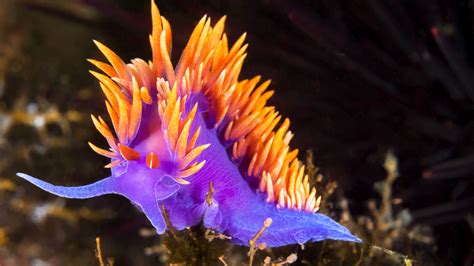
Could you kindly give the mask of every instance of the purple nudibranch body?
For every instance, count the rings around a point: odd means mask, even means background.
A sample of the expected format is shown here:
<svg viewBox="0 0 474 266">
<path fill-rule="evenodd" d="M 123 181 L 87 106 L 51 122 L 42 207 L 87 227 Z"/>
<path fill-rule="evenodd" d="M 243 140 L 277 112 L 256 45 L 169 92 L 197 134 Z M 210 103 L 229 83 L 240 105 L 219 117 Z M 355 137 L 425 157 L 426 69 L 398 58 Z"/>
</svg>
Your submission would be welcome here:
<svg viewBox="0 0 474 266">
<path fill-rule="evenodd" d="M 167 229 L 161 206 L 166 209 L 172 226 L 179 230 L 196 225 L 203 222 L 204 226 L 229 236 L 234 243 L 246 245 L 260 229 L 267 218 L 272 218 L 272 224 L 257 241 L 273 247 L 328 239 L 361 242 L 344 227 L 323 214 L 317 213 L 321 198 L 316 196 L 316 189 L 310 187 L 303 165 L 297 160 L 297 150 L 291 150 L 288 145 L 292 135 L 287 118 L 280 124 L 280 117 L 273 107 L 265 106 L 272 92 L 266 90 L 268 82 L 256 86 L 261 78 L 239 81 L 238 77 L 245 55 L 245 46 L 241 37 L 229 50 L 226 36 L 223 32 L 224 18 L 211 28 L 209 18 L 203 17 L 194 31 L 176 68 L 172 67 L 169 54 L 171 47 L 171 29 L 166 19 L 161 17 L 156 6 L 152 2 L 153 33 L 149 35 L 154 59 L 149 63 L 137 58 L 127 65 L 113 52 L 102 44 L 95 42 L 111 64 L 89 60 L 106 75 L 94 72 L 107 99 L 106 104 L 115 134 L 101 118 L 92 117 L 94 124 L 110 145 L 108 151 L 90 144 L 94 151 L 111 159 L 111 176 L 89 185 L 74 187 L 56 186 L 20 172 L 18 176 L 51 193 L 66 198 L 83 199 L 108 194 L 117 194 L 125 197 L 141 209 L 160 235 Z"/>
</svg>

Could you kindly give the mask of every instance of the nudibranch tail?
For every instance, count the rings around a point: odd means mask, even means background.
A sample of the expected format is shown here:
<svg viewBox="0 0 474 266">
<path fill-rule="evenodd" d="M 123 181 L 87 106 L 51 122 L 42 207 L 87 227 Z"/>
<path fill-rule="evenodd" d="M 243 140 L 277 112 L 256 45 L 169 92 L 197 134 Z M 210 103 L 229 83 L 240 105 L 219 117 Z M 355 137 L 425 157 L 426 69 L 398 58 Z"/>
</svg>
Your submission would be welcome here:
<svg viewBox="0 0 474 266">
<path fill-rule="evenodd" d="M 18 176 L 53 194 L 70 198 L 87 198 L 110 193 L 122 195 L 141 208 L 160 235 L 166 230 L 162 207 L 168 211 L 171 224 L 179 230 L 203 222 L 204 226 L 231 236 L 234 242 L 246 245 L 268 217 L 275 222 L 260 238 L 270 247 L 330 239 L 360 242 L 347 229 L 322 214 L 317 214 L 321 200 L 315 187 L 311 185 L 303 163 L 298 160 L 298 150 L 289 147 L 293 134 L 290 130 L 290 120 L 282 117 L 268 101 L 274 92 L 268 89 L 270 81 L 260 82 L 260 76 L 244 80 L 238 80 L 247 50 L 244 33 L 231 47 L 224 32 L 225 16 L 212 27 L 210 18 L 204 16 L 194 29 L 176 67 L 171 62 L 172 37 L 169 22 L 161 15 L 153 0 L 151 7 L 153 28 L 150 37 L 152 60 L 148 62 L 136 58 L 127 64 L 113 51 L 98 41 L 94 41 L 109 63 L 93 60 L 88 60 L 105 74 L 90 71 L 97 79 L 106 99 L 105 104 L 112 126 L 99 116 L 91 116 L 93 124 L 110 146 L 107 150 L 88 143 L 95 152 L 111 160 L 105 167 L 111 168 L 112 176 L 90 185 L 70 188 L 53 185 L 24 174 Z"/>
<path fill-rule="evenodd" d="M 55 195 L 62 197 L 74 199 L 85 199 L 99 196 L 109 194 L 118 193 L 114 188 L 114 184 L 113 177 L 109 177 L 88 185 L 71 187 L 59 186 L 54 185 L 31 176 L 23 173 L 17 173 L 17 177 L 18 176 L 40 188 Z"/>
<path fill-rule="evenodd" d="M 286 209 L 281 209 L 273 208 L 273 206 L 268 205 L 264 207 L 248 213 L 234 216 L 232 224 L 227 230 L 235 239 L 234 241 L 244 245 L 248 244 L 248 239 L 252 239 L 254 235 L 262 226 L 266 218 L 272 218 L 272 225 L 262 234 L 258 241 L 260 243 L 264 243 L 269 247 L 276 247 L 296 243 L 301 244 L 328 239 L 345 241 L 360 242 L 362 241 L 350 233 L 346 228 L 324 215 L 304 212 L 294 213 L 296 212 Z"/>
</svg>

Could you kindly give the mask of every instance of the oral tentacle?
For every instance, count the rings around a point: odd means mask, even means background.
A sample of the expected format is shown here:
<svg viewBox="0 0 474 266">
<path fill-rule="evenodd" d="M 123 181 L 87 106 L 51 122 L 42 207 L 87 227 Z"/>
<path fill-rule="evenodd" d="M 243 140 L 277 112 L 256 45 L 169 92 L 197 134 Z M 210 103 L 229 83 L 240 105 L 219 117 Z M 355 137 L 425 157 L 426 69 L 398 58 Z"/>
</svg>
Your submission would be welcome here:
<svg viewBox="0 0 474 266">
<path fill-rule="evenodd" d="M 166 223 L 163 214 L 161 210 L 160 202 L 158 201 L 154 198 L 143 198 L 145 199 L 135 201 L 131 200 L 134 204 L 138 206 L 146 216 L 153 226 L 158 234 L 162 234 L 165 232 L 166 228 Z"/>
<path fill-rule="evenodd" d="M 115 188 L 115 182 L 114 177 L 108 177 L 91 184 L 80 186 L 62 186 L 54 185 L 31 176 L 23 173 L 17 173 L 17 176 L 50 193 L 61 197 L 75 199 L 85 199 L 99 196 L 109 194 L 119 194 Z"/>
</svg>

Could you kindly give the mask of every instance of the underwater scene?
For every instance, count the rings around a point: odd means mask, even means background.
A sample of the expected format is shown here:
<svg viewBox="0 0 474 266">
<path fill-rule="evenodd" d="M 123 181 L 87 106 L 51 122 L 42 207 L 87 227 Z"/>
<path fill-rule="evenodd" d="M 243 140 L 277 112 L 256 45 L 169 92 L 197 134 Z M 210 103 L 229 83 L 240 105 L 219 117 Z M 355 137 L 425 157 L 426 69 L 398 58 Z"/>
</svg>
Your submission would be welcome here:
<svg viewBox="0 0 474 266">
<path fill-rule="evenodd" d="M 0 13 L 0 266 L 21 265 L 380 265 L 474 265 L 474 52 L 474 2 L 466 0 L 364 1 L 214 0 L 192 1 L 179 0 L 1 0 Z"/>
</svg>

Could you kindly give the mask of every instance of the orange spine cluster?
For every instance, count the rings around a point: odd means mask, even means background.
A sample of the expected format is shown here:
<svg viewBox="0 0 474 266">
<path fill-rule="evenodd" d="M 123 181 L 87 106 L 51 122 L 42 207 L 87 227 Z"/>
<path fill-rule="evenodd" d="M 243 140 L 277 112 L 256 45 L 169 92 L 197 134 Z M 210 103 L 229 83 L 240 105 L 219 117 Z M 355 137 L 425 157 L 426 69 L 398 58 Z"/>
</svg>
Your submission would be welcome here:
<svg viewBox="0 0 474 266">
<path fill-rule="evenodd" d="M 198 106 L 197 102 L 192 109 L 188 113 L 185 117 L 185 110 L 187 99 L 187 94 L 182 98 L 178 96 L 176 84 L 171 90 L 169 87 L 169 83 L 160 78 L 157 83 L 157 87 L 159 94 L 166 95 L 166 99 L 162 99 L 159 103 L 158 111 L 162 121 L 162 127 L 168 147 L 172 154 L 172 159 L 177 162 L 177 169 L 175 175 L 175 179 L 182 184 L 189 184 L 189 182 L 183 179 L 199 171 L 204 165 L 206 161 L 196 162 L 192 163 L 197 156 L 203 151 L 208 148 L 211 144 L 205 144 L 195 147 L 196 142 L 200 132 L 200 126 L 196 129 L 192 136 L 190 136 L 190 128 L 196 114 Z"/>
<path fill-rule="evenodd" d="M 189 183 L 184 179 L 200 170 L 206 161 L 194 162 L 195 158 L 210 145 L 202 145 L 194 147 L 200 131 L 199 127 L 190 138 L 189 131 L 197 109 L 197 104 L 189 113 L 186 118 L 182 119 L 187 97 L 177 97 L 176 85 L 170 90 L 168 83 L 156 78 L 165 75 L 170 83 L 175 77 L 174 70 L 171 64 L 169 53 L 171 46 L 171 29 L 166 19 L 160 16 L 157 8 L 153 4 L 153 32 L 149 39 L 153 48 L 153 62 L 147 63 L 140 59 L 134 59 L 131 64 L 125 64 L 122 59 L 106 46 L 95 40 L 95 43 L 110 63 L 109 64 L 94 60 L 88 60 L 107 75 L 91 72 L 99 81 L 106 98 L 106 106 L 117 137 L 112 132 L 103 119 L 92 116 L 94 124 L 98 130 L 106 139 L 110 147 L 110 151 L 102 149 L 90 143 L 89 144 L 93 150 L 100 154 L 113 159 L 106 167 L 112 167 L 118 164 L 123 160 L 137 160 L 142 155 L 128 146 L 135 137 L 141 122 L 143 104 L 153 104 L 152 90 L 156 90 L 158 101 L 158 111 L 162 120 L 163 131 L 173 158 L 177 163 L 176 180 L 184 185 Z M 161 162 L 154 152 L 149 152 L 146 156 L 146 163 L 149 168 L 157 168 Z M 187 84 L 189 88 L 195 84 Z M 186 88 L 183 83 L 182 88 Z"/>
<path fill-rule="evenodd" d="M 273 91 L 266 91 L 271 81 L 266 81 L 259 85 L 260 77 L 238 82 L 238 77 L 244 59 L 247 46 L 244 44 L 245 34 L 239 38 L 229 51 L 227 47 L 227 39 L 223 31 L 223 18 L 212 28 L 210 24 L 210 20 L 204 17 L 194 30 L 178 65 L 176 77 L 183 80 L 182 93 L 202 92 L 208 96 L 217 126 L 227 117 L 229 122 L 224 127 L 224 140 L 234 142 L 232 156 L 234 160 L 241 161 L 246 158 L 250 161 L 247 172 L 248 176 L 260 178 L 260 190 L 267 193 L 267 201 L 276 202 L 279 206 L 315 212 L 319 209 L 320 197 L 316 198 L 316 189 L 309 186 L 308 175 L 304 175 L 304 166 L 297 159 L 298 150 L 290 150 L 289 143 L 293 135 L 289 130 L 289 122 L 288 118 L 275 130 L 281 118 L 275 108 L 267 106 L 268 99 L 273 95 Z"/>
<path fill-rule="evenodd" d="M 274 107 L 267 106 L 268 99 L 273 95 L 273 91 L 267 91 L 270 81 L 263 82 L 259 86 L 260 77 L 237 81 L 246 55 L 245 33 L 240 37 L 230 49 L 224 29 L 225 16 L 212 27 L 209 17 L 204 16 L 194 30 L 176 68 L 174 69 L 170 59 L 171 45 L 171 29 L 167 20 L 160 16 L 158 8 L 152 3 L 153 32 L 150 36 L 153 58 L 152 62 L 147 63 L 139 59 L 132 60 L 132 64 L 125 64 L 115 53 L 96 41 L 99 48 L 107 58 L 111 65 L 90 59 L 90 61 L 110 77 L 93 72 L 99 80 L 103 91 L 107 98 L 106 105 L 114 127 L 118 140 L 114 136 L 103 120 L 93 117 L 94 124 L 109 143 L 111 150 L 107 151 L 91 145 L 96 152 L 111 158 L 121 157 L 125 159 L 135 159 L 138 155 L 127 144 L 133 139 L 140 124 L 142 103 L 151 104 L 153 100 L 152 88 L 156 92 L 158 100 L 158 109 L 162 122 L 162 128 L 173 158 L 178 164 L 177 177 L 184 185 L 187 181 L 182 179 L 200 170 L 205 162 L 192 162 L 208 145 L 194 147 L 199 131 L 199 127 L 191 136 L 189 131 L 197 109 L 197 105 L 187 112 L 185 108 L 187 100 L 192 94 L 201 93 L 207 97 L 216 127 L 222 128 L 224 140 L 233 143 L 231 154 L 234 160 L 248 164 L 246 175 L 260 179 L 259 189 L 267 194 L 267 202 L 275 202 L 278 206 L 314 212 L 318 210 L 321 197 L 316 197 L 316 189 L 310 187 L 308 177 L 304 172 L 304 166 L 297 158 L 298 150 L 291 150 L 288 145 L 293 136 L 289 129 L 289 120 L 285 119 L 280 125 L 281 117 Z M 147 154 L 147 165 L 156 166 L 158 160 L 154 154 Z"/>
<path fill-rule="evenodd" d="M 96 118 L 92 115 L 92 121 L 97 129 L 106 139 L 110 147 L 110 151 L 99 148 L 93 144 L 89 143 L 92 149 L 98 153 L 114 160 L 105 167 L 112 167 L 124 160 L 136 160 L 140 158 L 140 154 L 128 146 L 130 142 L 134 139 L 138 131 L 142 117 L 143 99 L 141 92 L 148 90 L 143 86 L 141 90 L 136 79 L 132 75 L 131 87 L 129 91 L 130 95 L 128 98 L 121 86 L 120 86 L 107 76 L 91 71 L 92 74 L 100 81 L 100 85 L 107 99 L 106 104 L 107 110 L 112 122 L 113 127 L 117 137 L 115 137 L 112 131 L 101 117 Z M 107 65 L 97 61 L 103 65 Z"/>
</svg>

